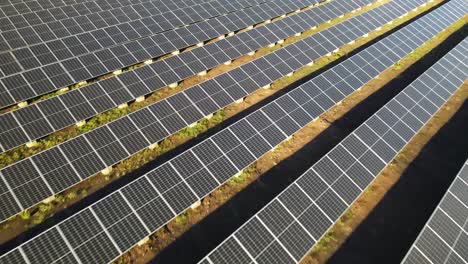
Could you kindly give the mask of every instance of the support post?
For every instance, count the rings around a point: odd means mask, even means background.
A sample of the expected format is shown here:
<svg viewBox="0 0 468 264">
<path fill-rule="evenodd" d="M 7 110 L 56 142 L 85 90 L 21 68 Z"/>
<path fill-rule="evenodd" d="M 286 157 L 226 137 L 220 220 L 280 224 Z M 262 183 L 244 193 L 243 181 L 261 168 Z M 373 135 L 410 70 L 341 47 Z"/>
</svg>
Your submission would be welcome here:
<svg viewBox="0 0 468 264">
<path fill-rule="evenodd" d="M 158 147 L 159 144 L 158 143 L 154 143 L 148 146 L 150 147 L 147 147 L 151 150 L 153 150 Z"/>
<path fill-rule="evenodd" d="M 86 123 L 86 121 L 84 120 L 80 120 L 82 121 L 78 121 L 76 124 L 77 127 L 81 127 L 85 125 Z"/>
<path fill-rule="evenodd" d="M 70 88 L 68 87 L 63 87 L 65 88 L 61 88 L 59 91 L 59 93 L 64 93 L 68 91 L 69 91 Z"/>
<path fill-rule="evenodd" d="M 28 102 L 26 101 L 24 101 L 19 103 L 16 105 L 20 108 L 23 108 L 27 106 L 28 106 Z"/>
<path fill-rule="evenodd" d="M 55 196 L 53 195 L 49 197 L 43 200 L 42 199 L 42 203 L 46 203 L 47 204 L 53 202 L 55 200 Z"/>
<path fill-rule="evenodd" d="M 190 208 L 193 210 L 194 210 L 200 206 L 201 205 L 201 201 L 199 199 L 198 201 L 193 204 L 192 204 Z"/>
<path fill-rule="evenodd" d="M 143 102 L 145 100 L 145 96 L 139 96 L 141 97 L 137 97 L 135 101 L 138 102 L 136 103 Z"/>
<path fill-rule="evenodd" d="M 26 145 L 27 148 L 31 148 L 37 146 L 38 144 L 36 140 L 34 140 L 27 142 Z"/>
<path fill-rule="evenodd" d="M 198 73 L 199 76 L 203 76 L 207 74 L 207 71 L 206 70 Z"/>
<path fill-rule="evenodd" d="M 239 177 L 242 175 L 243 171 L 242 169 L 241 171 L 240 171 L 232 177 L 236 178 Z"/>
<path fill-rule="evenodd" d="M 137 245 L 138 246 L 142 246 L 148 242 L 149 242 L 149 236 L 146 237 L 138 242 Z"/>
<path fill-rule="evenodd" d="M 112 171 L 113 169 L 111 165 L 110 167 L 108 167 L 102 170 L 101 173 L 104 175 L 109 175 Z"/>
</svg>

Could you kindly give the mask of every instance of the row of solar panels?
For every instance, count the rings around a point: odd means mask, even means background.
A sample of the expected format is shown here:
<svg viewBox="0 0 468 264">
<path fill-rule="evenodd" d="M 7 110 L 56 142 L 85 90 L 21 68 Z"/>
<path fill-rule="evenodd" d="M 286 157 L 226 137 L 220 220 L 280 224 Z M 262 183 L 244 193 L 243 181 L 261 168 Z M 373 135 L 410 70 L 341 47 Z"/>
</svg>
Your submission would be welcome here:
<svg viewBox="0 0 468 264">
<path fill-rule="evenodd" d="M 67 38 L 71 36 L 75 36 L 79 39 L 88 32 L 105 29 L 108 32 L 120 31 L 127 32 L 129 27 L 136 26 L 137 29 L 145 26 L 149 28 L 145 31 L 133 30 L 139 33 L 152 34 L 184 25 L 182 19 L 190 23 L 232 12 L 243 6 L 250 6 L 269 1 L 255 0 L 237 0 L 233 2 L 226 0 L 213 0 L 208 2 L 199 4 L 162 13 L 159 13 L 156 8 L 155 14 L 148 11 L 143 8 L 139 8 L 140 14 L 123 9 L 116 9 L 116 13 L 108 12 L 108 16 L 102 18 L 93 14 L 47 23 L 19 29 L 14 29 L 0 33 L 1 39 L 6 41 L 1 47 L 0 52 L 11 50 L 59 39 Z M 152 33 L 147 30 L 158 30 Z M 118 18 L 123 22 L 121 24 Z M 200 11 L 198 15 L 196 11 Z"/>
<path fill-rule="evenodd" d="M 91 41 L 84 42 L 74 39 L 63 39 L 49 43 L 53 47 L 42 47 L 36 51 L 34 46 L 0 55 L 5 62 L 3 69 L 6 76 L 0 79 L 4 86 L 0 88 L 1 107 L 3 107 L 48 93 L 70 85 L 109 73 L 122 68 L 176 51 L 250 26 L 282 15 L 317 2 L 317 0 L 300 1 L 296 0 L 275 0 L 255 7 L 244 9 L 222 16 L 192 24 L 186 27 L 175 28 L 164 32 L 154 29 L 157 34 L 141 38 L 139 36 L 147 33 L 136 34 L 129 28 L 127 32 L 117 32 L 112 35 L 113 40 L 100 33 L 101 37 L 91 38 L 84 36 Z M 91 48 L 85 48 L 88 44 L 97 49 Z M 203 56 L 204 48 L 198 56 Z M 156 25 L 162 25 L 159 21 Z"/>
<path fill-rule="evenodd" d="M 4 7 L 12 13 L 8 15 L 14 15 L 18 13 L 13 10 L 28 12 L 32 12 L 39 11 L 43 9 L 50 9 L 63 6 L 76 5 L 82 3 L 95 2 L 99 2 L 99 5 L 105 5 L 106 1 L 110 6 L 109 0 L 0 0 L 0 7 Z M 129 2 L 131 3 L 135 3 L 147 1 L 148 0 L 116 0 L 112 2 L 123 3 Z M 167 0 L 163 0 L 163 3 L 167 3 Z"/>
<path fill-rule="evenodd" d="M 27 43 L 31 46 L 1 54 L 4 61 L 7 62 L 9 67 L 4 66 L 1 68 L 6 76 L 35 68 L 77 56 L 120 45 L 145 37 L 148 38 L 152 35 L 175 29 L 182 26 L 191 24 L 205 20 L 215 18 L 221 15 L 228 18 L 233 19 L 237 17 L 233 13 L 239 12 L 244 8 L 249 8 L 268 1 L 255 1 L 252 3 L 244 0 L 242 1 L 237 1 L 221 10 L 217 10 L 213 7 L 213 2 L 208 2 L 203 5 L 209 5 L 201 10 L 197 13 L 189 12 L 193 17 L 192 21 L 185 21 L 184 17 L 174 19 L 170 17 L 166 17 L 150 18 L 126 23 L 119 26 L 107 27 L 103 25 L 94 29 L 87 27 L 88 23 L 81 23 L 76 36 L 68 31 L 78 28 L 68 25 L 67 26 L 60 24 L 62 28 L 66 28 L 66 34 L 71 35 L 57 35 L 64 30 L 54 29 L 57 40 L 52 41 L 48 40 L 44 43 Z M 4 36 L 7 41 L 16 41 L 20 36 Z M 166 12 L 172 16 L 184 9 Z M 28 34 L 22 37 L 26 39 L 32 38 Z M 217 0 L 215 1 L 217 8 L 221 2 Z M 4 35 L 11 35 L 11 32 L 3 32 Z M 195 29 L 192 24 L 189 29 Z M 176 32 L 185 32 L 180 29 Z M 171 41 L 171 35 L 167 35 Z M 51 57 L 47 59 L 47 55 Z M 17 59 L 20 63 L 16 62 Z"/>
<path fill-rule="evenodd" d="M 325 234 L 346 210 L 403 148 L 463 83 L 468 76 L 468 38 L 461 43 L 365 122 L 267 205 L 224 241 L 204 259 L 199 263 L 203 264 L 240 263 L 298 263 Z M 441 256 L 440 252 L 448 247 L 434 243 L 434 234 L 429 234 L 427 239 L 420 239 L 427 254 L 439 256 L 442 258 L 431 258 L 431 262 L 415 261 L 407 263 L 444 263 L 445 256 Z M 436 228 L 450 223 L 450 218 L 436 214 L 433 221 Z M 463 183 L 463 190 L 457 190 L 463 197 L 467 197 L 468 184 Z M 445 229 L 440 231 L 459 231 L 455 234 L 450 233 L 452 239 L 462 231 L 458 229 Z M 468 253 L 464 249 L 465 262 Z M 460 248 L 467 245 L 465 240 Z M 401 127 L 406 127 L 402 134 Z M 462 261 L 450 263 L 465 263 Z M 468 213 L 466 207 L 464 212 Z"/>
<path fill-rule="evenodd" d="M 26 259 L 30 262 L 47 263 L 54 261 L 73 263 L 108 262 L 127 250 L 140 240 L 161 227 L 196 201 L 202 198 L 223 183 L 331 107 L 375 77 L 429 39 L 463 16 L 467 8 L 463 4 L 463 0 L 454 0 L 384 39 L 335 67 L 272 102 L 138 179 L 88 207 L 10 252 L 1 258 L 0 262 L 24 263 Z M 379 112 L 379 117 L 369 121 L 368 131 L 372 132 L 371 128 L 378 133 L 384 128 L 390 129 L 383 121 L 396 123 L 392 127 L 395 141 L 389 140 L 390 147 L 377 136 L 367 138 L 370 134 L 363 130 L 365 140 L 375 140 L 371 151 L 360 162 L 375 174 L 386 165 L 383 163 L 389 159 L 388 153 L 396 153 L 395 148 L 408 141 L 430 116 L 431 111 L 436 111 L 456 88 L 456 83 L 461 83 L 460 72 L 453 68 L 447 81 L 452 83 L 444 94 L 442 90 L 426 91 L 425 98 L 414 89 L 400 95 L 396 99 L 391 108 L 395 113 L 383 110 Z M 406 113 L 408 109 L 419 109 L 415 115 L 408 114 L 396 122 L 391 114 Z M 317 170 L 325 174 L 332 163 L 325 162 L 317 166 Z M 458 51 L 453 58 L 459 58 L 466 53 Z M 443 68 L 433 68 L 440 71 L 451 64 L 441 64 Z M 429 72 L 426 77 L 437 76 Z"/>
<path fill-rule="evenodd" d="M 402 262 L 404 264 L 423 264 L 446 263 L 468 263 L 468 167 L 468 160 L 467 160 L 442 199 Z M 464 53 L 465 61 L 468 53 L 468 48 Z"/>
<path fill-rule="evenodd" d="M 200 72 L 211 69 L 227 61 L 233 60 L 248 53 L 270 44 L 304 31 L 371 2 L 371 0 L 361 0 L 354 2 L 343 0 L 336 0 L 329 3 L 271 23 L 234 36 L 229 38 L 212 43 L 157 62 L 87 86 L 15 111 L 0 116 L 1 129 L 0 136 L 0 148 L 5 151 L 42 137 L 80 121 L 87 119 L 125 103 L 158 90 L 172 83 L 181 81 Z M 340 32 L 345 32 L 351 22 L 347 21 L 336 28 Z M 357 28 L 348 38 L 353 39 L 361 33 Z M 321 34 L 321 38 L 327 39 L 333 32 L 326 34 Z M 129 56 L 130 54 L 121 53 L 121 56 Z M 385 19 L 385 11 L 383 15 L 381 19 Z M 93 66 L 86 63 L 86 67 Z M 372 17 L 368 13 L 367 17 Z"/>
<path fill-rule="evenodd" d="M 0 7 L 0 31 L 5 31 L 38 25 L 63 20 L 84 16 L 91 15 L 91 17 L 105 18 L 111 16 L 118 18 L 129 11 L 128 17 L 143 16 L 142 10 L 146 10 L 154 14 L 158 14 L 207 2 L 212 0 L 201 0 L 197 1 L 191 0 L 184 1 L 180 0 L 173 1 L 165 0 L 144 0 L 122 1 L 90 1 L 86 2 L 82 1 L 78 3 L 66 5 L 56 5 L 42 6 L 36 1 L 25 2 L 18 4 L 9 5 Z M 117 21 L 128 22 L 120 19 L 115 19 L 112 21 Z"/>
<path fill-rule="evenodd" d="M 367 13 L 350 19 L 345 32 L 336 31 L 337 25 L 285 47 L 233 70 L 222 74 L 201 84 L 157 102 L 117 120 L 50 149 L 2 169 L 0 173 L 8 188 L 2 189 L 1 219 L 4 220 L 20 211 L 36 204 L 46 198 L 60 192 L 106 168 L 155 143 L 189 125 L 276 80 L 298 69 L 354 39 L 367 33 L 398 17 L 408 11 L 423 3 L 423 0 L 413 1 L 409 5 L 407 1 L 397 0 L 368 12 L 380 18 L 376 20 L 370 19 Z M 361 84 L 357 78 L 351 76 L 347 82 L 351 85 Z M 388 61 L 375 67 L 380 71 L 389 66 Z M 326 106 L 327 101 L 318 101 Z M 328 82 L 324 79 L 319 86 Z M 405 51 L 412 50 L 407 45 Z M 357 29 L 359 34 L 352 34 Z M 322 34 L 326 35 L 328 39 L 324 38 Z"/>
</svg>

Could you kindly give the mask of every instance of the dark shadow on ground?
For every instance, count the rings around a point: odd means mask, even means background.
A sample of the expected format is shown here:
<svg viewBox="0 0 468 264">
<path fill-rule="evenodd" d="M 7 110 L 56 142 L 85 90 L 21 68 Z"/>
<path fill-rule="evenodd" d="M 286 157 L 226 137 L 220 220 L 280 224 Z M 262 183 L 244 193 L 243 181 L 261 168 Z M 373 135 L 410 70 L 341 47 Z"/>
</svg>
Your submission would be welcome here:
<svg viewBox="0 0 468 264">
<path fill-rule="evenodd" d="M 399 181 L 395 184 L 371 213 L 352 234 L 342 246 L 327 263 L 332 264 L 352 263 L 367 264 L 377 263 L 382 264 L 399 263 L 403 258 L 410 247 L 436 207 L 468 156 L 468 138 L 465 133 L 468 129 L 468 101 L 465 101 L 462 107 L 450 121 L 434 136 L 417 157 L 404 172 Z"/>
</svg>

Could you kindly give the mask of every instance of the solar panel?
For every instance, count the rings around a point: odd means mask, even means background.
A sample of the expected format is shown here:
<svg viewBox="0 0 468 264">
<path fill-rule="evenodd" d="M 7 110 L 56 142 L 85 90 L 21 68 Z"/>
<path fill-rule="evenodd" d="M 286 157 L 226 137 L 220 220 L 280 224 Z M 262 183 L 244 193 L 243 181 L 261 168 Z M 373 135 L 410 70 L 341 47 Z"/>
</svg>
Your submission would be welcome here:
<svg viewBox="0 0 468 264">
<path fill-rule="evenodd" d="M 467 227 L 468 217 L 468 160 L 467 160 L 454 180 L 439 204 L 413 244 L 402 262 L 403 264 L 444 263 L 464 263 L 468 262 L 468 253 L 466 249 L 468 245 Z M 465 48 L 465 55 L 467 50 Z"/>
<path fill-rule="evenodd" d="M 132 245 L 149 234 L 148 230 L 153 231 L 158 229 L 183 210 L 244 168 L 233 162 L 230 157 L 239 157 L 239 152 L 233 151 L 237 147 L 245 147 L 248 151 L 242 154 L 250 153 L 257 158 L 262 154 L 252 154 L 261 149 L 248 146 L 261 146 L 256 142 L 263 142 L 267 147 L 263 148 L 263 155 L 274 147 L 264 139 L 270 135 L 268 128 L 278 129 L 284 141 L 289 134 L 277 127 L 281 119 L 293 118 L 291 112 L 303 111 L 311 122 L 317 116 L 311 116 L 303 106 L 317 103 L 318 96 L 311 85 L 316 85 L 317 77 L 310 81 L 272 102 L 192 148 L 131 183 L 81 211 L 1 257 L 0 261 L 20 260 L 20 262 L 30 261 L 37 258 L 42 258 L 49 262 L 63 258 L 68 258 L 85 262 L 94 262 L 98 257 L 100 262 L 108 262 L 127 250 Z M 399 31 L 402 35 L 393 34 L 379 42 L 384 44 L 385 49 L 366 65 L 374 65 L 388 56 L 397 45 L 408 43 L 408 39 L 417 36 L 427 40 L 444 28 L 431 32 L 434 25 L 447 25 L 456 20 L 454 10 L 463 11 L 462 1 L 452 1 Z M 285 110 L 283 115 L 274 120 L 269 117 L 266 109 L 272 105 L 279 105 L 288 100 L 283 98 L 289 98 L 295 103 L 293 111 Z M 362 59 L 361 55 L 370 53 L 371 48 L 363 51 L 349 59 L 352 63 L 345 66 L 349 72 L 342 77 L 351 76 L 360 69 L 353 61 Z M 246 127 L 251 127 L 246 131 L 252 131 L 253 135 L 240 142 L 236 133 Z M 293 237 L 283 237 L 286 241 L 305 237 L 297 224 L 288 234 L 297 234 L 299 238 Z M 234 256 L 240 260 L 249 258 L 237 247 L 226 247 L 226 251 L 239 253 Z M 259 131 L 254 128 L 256 122 L 269 122 L 268 126 Z M 335 87 L 331 84 L 327 87 L 322 87 L 318 94 L 326 94 Z M 182 171 L 195 172 L 194 163 L 201 167 L 192 175 L 183 175 Z M 200 153 L 218 153 L 219 157 L 215 155 L 196 156 Z M 278 224 L 275 228 L 279 231 L 283 223 L 276 218 Z M 50 248 L 58 249 L 52 254 L 46 254 Z M 308 101 L 301 104 L 296 102 L 305 97 Z M 221 149 L 230 147 L 232 149 L 223 154 Z M 237 145 L 222 146 L 230 142 L 238 142 Z M 130 235 L 130 230 L 136 230 L 137 235 Z M 333 193 L 329 192 L 327 197 L 334 198 Z M 364 154 L 362 160 L 371 160 Z M 210 163 L 201 164 L 201 160 L 210 161 Z M 368 81 L 373 77 L 368 77 L 363 83 Z M 273 208 L 281 209 L 280 204 Z M 286 259 L 289 255 L 280 255 Z M 436 18 L 444 19 L 436 22 Z M 361 86 L 351 88 L 355 90 Z M 256 121 L 251 123 L 252 117 Z M 240 126 L 242 129 L 233 129 Z M 73 224 L 78 222 L 82 225 Z M 299 248 L 296 254 L 300 253 Z"/>
<path fill-rule="evenodd" d="M 243 257 L 242 263 L 276 263 L 279 256 L 285 260 L 280 263 L 299 263 L 303 258 L 377 176 L 442 106 L 463 83 L 468 76 L 468 37 L 462 42 L 349 135 L 294 182 L 207 255 L 200 263 L 233 263 Z M 466 194 L 468 189 L 468 162 L 464 170 L 464 180 L 458 177 L 445 198 L 451 202 L 443 201 L 444 209 L 438 208 L 408 256 L 405 263 L 444 263 L 449 257 L 450 246 L 457 249 L 450 256 L 455 262 L 448 263 L 463 263 L 460 259 L 467 260 L 466 244 L 460 236 L 467 236 L 462 230 L 467 223 L 468 215 Z M 429 24 L 429 19 L 442 18 L 441 13 L 449 11 L 439 9 L 440 14 L 436 14 L 431 18 L 426 16 L 422 20 Z M 402 137 L 400 131 L 401 126 L 407 127 L 409 137 Z M 449 210 L 455 217 L 464 215 L 457 223 L 445 210 Z M 420 36 L 416 31 L 401 33 L 409 37 L 408 33 Z M 431 94 L 435 95 L 438 99 L 432 101 Z"/>
<path fill-rule="evenodd" d="M 21 12 L 35 11 L 42 10 L 52 9 L 58 7 L 71 5 L 75 5 L 79 3 L 98 2 L 95 0 L 81 0 L 79 1 L 73 0 L 25 0 L 2 0 L 0 3 L 0 7 L 5 8 L 1 10 L 9 16 L 15 15 Z M 98 5 L 106 7 L 114 5 L 120 5 L 126 3 L 130 3 L 146 2 L 146 0 L 133 0 L 129 1 L 123 0 L 118 0 L 111 3 L 104 1 L 99 1 Z M 173 4 L 177 2 L 175 1 L 162 0 L 160 4 L 170 6 L 172 2 Z"/>
<path fill-rule="evenodd" d="M 64 19 L 57 21 L 53 21 L 18 29 L 12 28 L 6 30 L 0 34 L 6 41 L 9 49 L 3 51 L 18 49 L 24 47 L 66 38 L 75 37 L 70 39 L 81 39 L 84 33 L 104 29 L 108 32 L 112 32 L 119 31 L 123 33 L 130 33 L 136 37 L 144 37 L 139 33 L 151 34 L 150 28 L 153 27 L 160 31 L 166 30 L 187 24 L 234 11 L 239 8 L 255 5 L 267 1 L 259 0 L 242 0 L 233 2 L 224 0 L 214 0 L 206 2 L 202 1 L 190 6 L 182 4 L 179 6 L 174 4 L 172 10 L 163 5 L 157 6 L 153 2 L 139 3 L 133 5 L 115 8 L 111 11 L 95 12 L 77 17 L 69 16 L 63 13 Z M 145 24 L 148 28 L 144 29 Z"/>
<path fill-rule="evenodd" d="M 7 62 L 0 66 L 3 72 L 0 76 L 4 87 L 0 97 L 0 108 L 35 97 L 118 70 L 128 66 L 167 54 L 247 27 L 315 3 L 317 0 L 300 1 L 296 0 L 288 0 L 278 4 L 276 0 L 251 7 L 250 3 L 239 4 L 243 9 L 217 17 L 218 13 L 207 12 L 207 17 L 183 27 L 177 23 L 169 24 L 162 21 L 154 22 L 144 21 L 144 25 L 129 26 L 125 29 L 111 31 L 102 29 L 86 32 L 76 36 L 72 36 L 0 54 L 1 59 Z M 145 28 L 144 32 L 139 32 L 132 28 L 137 27 Z M 174 12 L 167 13 L 173 17 Z M 167 24 L 166 28 L 161 27 Z"/>
<path fill-rule="evenodd" d="M 75 123 L 116 107 L 120 104 L 124 103 L 162 88 L 174 82 L 180 81 L 199 72 L 208 70 L 223 63 L 227 60 L 232 60 L 259 48 L 259 45 L 265 45 L 279 40 L 287 34 L 289 36 L 325 22 L 325 20 L 319 19 L 317 14 L 327 14 L 326 20 L 338 17 L 341 13 L 335 13 L 333 6 L 345 4 L 347 12 L 365 4 L 370 0 L 362 0 L 353 4 L 348 4 L 346 0 L 337 0 L 319 7 L 291 17 L 287 25 L 281 20 L 223 40 L 184 53 L 179 56 L 166 59 L 149 66 L 145 66 L 134 71 L 128 72 L 107 80 L 101 81 L 80 89 L 71 91 L 65 95 L 57 96 L 19 110 L 0 115 L 0 120 L 12 120 L 12 124 L 4 122 L 6 127 L 2 128 L 0 146 L 5 151 L 35 139 L 43 137 L 52 132 L 62 129 Z M 17 113 L 33 111 L 36 115 L 28 115 L 24 118 L 18 118 Z M 37 126 L 29 125 L 33 123 L 50 123 L 50 125 L 37 130 Z M 268 78 L 263 75 L 257 75 L 257 82 L 267 81 L 273 77 Z M 290 27 L 301 22 L 302 26 L 295 31 L 288 32 Z M 309 23 L 303 23 L 306 18 Z"/>
<path fill-rule="evenodd" d="M 117 159 L 124 159 L 128 154 L 133 154 L 149 145 L 160 141 L 195 121 L 192 117 L 196 115 L 200 118 L 216 111 L 242 97 L 248 94 L 239 83 L 256 79 L 256 76 L 263 74 L 262 71 L 245 73 L 245 65 L 194 87 L 151 105 L 83 135 L 7 167 L 3 168 L 0 172 L 10 187 L 9 191 L 1 195 L 16 198 L 19 206 L 12 206 L 1 210 L 1 219 L 4 220 L 16 213 L 31 206 L 56 193 L 63 191 L 63 186 L 71 186 L 85 179 L 114 164 Z M 278 69 L 280 64 L 284 63 L 280 56 L 284 56 L 283 50 L 289 51 L 291 57 L 293 53 L 303 65 L 337 48 L 328 39 L 321 43 L 313 39 L 321 34 L 316 34 L 249 63 L 254 64 L 267 62 L 268 67 L 262 70 Z M 395 12 L 398 1 L 392 1 L 390 5 L 385 5 L 373 11 L 377 15 L 383 15 L 386 19 L 397 18 L 402 12 Z M 348 28 L 363 27 L 377 28 L 379 24 L 373 25 L 368 20 L 364 20 L 359 16 L 345 24 Z M 42 165 L 40 160 L 54 159 L 60 151 L 66 159 L 59 159 L 53 168 L 49 168 Z M 310 103 L 305 105 L 306 110 L 314 113 L 314 106 L 321 114 L 324 99 L 319 99 L 321 106 Z M 346 86 L 348 92 L 352 91 L 351 85 L 360 85 L 363 81 L 356 81 Z M 271 128 L 272 132 L 276 137 L 271 136 L 270 143 L 278 139 L 278 132 Z M 281 128 L 287 131 L 287 124 L 292 120 L 285 120 Z M 31 192 L 26 201 L 21 198 L 24 192 Z M 63 169 L 69 171 L 66 178 L 60 177 Z M 193 94 L 202 94 L 205 99 L 197 100 Z M 329 47 L 322 50 L 323 54 L 317 53 L 316 47 Z M 343 33 L 341 42 L 347 43 L 347 38 Z M 15 176 L 19 171 L 23 175 L 20 180 Z M 284 64 L 289 73 L 295 70 Z M 314 87 L 313 92 L 321 91 L 320 87 Z M 257 83 L 257 89 L 267 84 Z M 124 127 L 124 133 L 117 131 Z M 209 108 L 203 111 L 202 105 Z M 260 144 L 263 142 L 256 142 L 252 145 Z M 349 76 L 349 80 L 357 77 Z M 301 52 L 297 52 L 298 46 Z M 341 24 L 336 27 L 344 26 Z"/>
<path fill-rule="evenodd" d="M 121 19 L 119 16 L 126 12 L 131 11 L 128 17 L 138 16 L 141 17 L 144 15 L 143 9 L 154 14 L 158 14 L 177 9 L 184 8 L 207 2 L 212 0 L 191 1 L 170 1 L 166 0 L 162 1 L 138 0 L 136 1 L 80 1 L 78 2 L 74 1 L 67 4 L 57 1 L 46 3 L 49 1 L 22 1 L 21 3 L 6 5 L 0 7 L 0 30 L 4 32 L 9 30 L 25 28 L 73 18 L 77 21 L 81 22 L 86 21 L 88 24 L 90 20 L 85 15 L 89 15 L 93 18 L 105 19 L 109 23 L 113 23 L 110 25 L 115 25 Z"/>
</svg>

